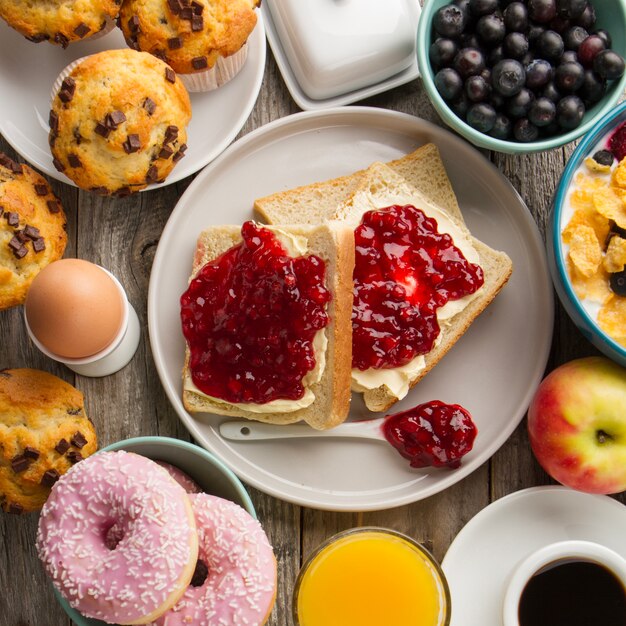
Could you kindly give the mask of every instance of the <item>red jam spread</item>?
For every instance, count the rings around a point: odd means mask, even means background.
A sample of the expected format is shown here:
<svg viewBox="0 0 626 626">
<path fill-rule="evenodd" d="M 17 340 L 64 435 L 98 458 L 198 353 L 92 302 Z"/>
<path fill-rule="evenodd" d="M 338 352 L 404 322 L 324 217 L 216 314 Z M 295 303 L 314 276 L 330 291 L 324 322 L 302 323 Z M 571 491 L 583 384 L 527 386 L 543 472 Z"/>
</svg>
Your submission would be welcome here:
<svg viewBox="0 0 626 626">
<path fill-rule="evenodd" d="M 456 468 L 460 466 L 462 457 L 471 450 L 477 433 L 477 429 L 469 413 L 461 406 L 454 404 L 447 404 L 440 401 L 430 401 L 403 412 L 387 416 L 382 427 L 383 433 L 388 442 L 405 458 L 410 460 L 411 467 L 418 468 L 430 466 Z"/>
<path fill-rule="evenodd" d="M 233 403 L 266 403 L 277 399 L 298 400 L 304 395 L 303 377 L 314 368 L 316 363 L 313 342 L 316 333 L 330 323 L 325 307 L 332 297 L 325 285 L 325 262 L 315 255 L 290 257 L 277 238 L 270 230 L 248 220 L 241 228 L 243 241 L 204 266 L 193 279 L 181 299 L 182 329 L 190 350 L 190 369 L 193 382 L 205 394 Z"/>
<path fill-rule="evenodd" d="M 447 233 L 439 233 L 436 220 L 425 215 L 423 211 L 410 205 L 400 206 L 394 205 L 383 209 L 366 212 L 355 232 L 356 254 L 354 276 L 354 301 L 352 317 L 353 335 L 353 368 L 364 370 L 370 368 L 394 368 L 406 364 L 416 356 L 430 352 L 440 331 L 436 311 L 449 301 L 461 298 L 478 290 L 484 282 L 482 269 L 477 265 L 468 262 Z"/>
</svg>

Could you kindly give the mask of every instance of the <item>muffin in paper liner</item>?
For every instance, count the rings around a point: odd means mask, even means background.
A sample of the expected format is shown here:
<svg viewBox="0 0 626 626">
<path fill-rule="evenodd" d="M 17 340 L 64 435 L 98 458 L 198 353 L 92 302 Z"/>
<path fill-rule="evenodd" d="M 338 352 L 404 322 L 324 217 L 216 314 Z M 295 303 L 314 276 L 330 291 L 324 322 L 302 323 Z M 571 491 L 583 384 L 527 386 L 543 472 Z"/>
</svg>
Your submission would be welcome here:
<svg viewBox="0 0 626 626">
<path fill-rule="evenodd" d="M 78 187 L 103 195 L 125 195 L 143 189 L 150 184 L 163 182 L 179 160 L 185 156 L 187 135 L 186 129 L 191 117 L 191 105 L 187 89 L 173 69 L 153 55 L 129 49 L 115 49 L 84 56 L 69 63 L 59 74 L 54 82 L 50 95 L 49 141 L 55 168 L 67 175 Z M 83 64 L 89 64 L 89 68 L 82 69 Z M 103 82 L 102 76 L 111 79 Z"/>
<path fill-rule="evenodd" d="M 178 75 L 189 92 L 206 92 L 219 88 L 234 78 L 240 72 L 244 65 L 248 54 L 248 44 L 246 43 L 239 51 L 234 54 L 227 57 L 219 57 L 213 67 L 206 70 L 193 73 L 178 73 Z"/>
<path fill-rule="evenodd" d="M 79 3 L 72 0 L 59 0 L 55 3 L 30 3 L 25 0 L 1 0 L 0 5 L 0 16 L 13 28 L 30 41 L 37 43 L 45 41 L 66 48 L 73 43 L 85 41 L 94 41 L 108 34 L 115 28 L 119 10 L 119 3 L 114 0 L 104 0 L 100 3 L 93 2 L 93 6 L 86 5 L 84 12 L 74 10 L 74 5 Z"/>
</svg>

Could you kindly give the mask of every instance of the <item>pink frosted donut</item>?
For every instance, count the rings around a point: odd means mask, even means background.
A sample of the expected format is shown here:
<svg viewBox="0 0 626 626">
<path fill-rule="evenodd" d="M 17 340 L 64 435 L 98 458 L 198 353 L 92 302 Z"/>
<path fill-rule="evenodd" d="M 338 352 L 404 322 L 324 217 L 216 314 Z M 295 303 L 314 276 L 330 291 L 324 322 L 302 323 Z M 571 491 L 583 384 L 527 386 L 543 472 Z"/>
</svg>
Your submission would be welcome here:
<svg viewBox="0 0 626 626">
<path fill-rule="evenodd" d="M 188 494 L 196 493 L 200 493 L 203 491 L 196 481 L 191 478 L 187 473 L 175 466 L 169 463 L 158 460 L 155 462 L 166 469 L 169 473 Z"/>
<path fill-rule="evenodd" d="M 276 563 L 272 548 L 260 524 L 241 507 L 229 501 L 203 493 L 190 496 L 198 530 L 199 544 L 198 564 L 192 582 L 179 602 L 171 609 L 156 620 L 152 626 L 213 626 L 236 625 L 261 626 L 267 621 L 275 600 L 276 584 Z"/>
<path fill-rule="evenodd" d="M 41 513 L 37 535 L 37 551 L 46 571 L 63 597 L 84 616 L 118 624 L 145 624 L 153 620 L 176 603 L 185 591 L 192 577 L 198 554 L 198 538 L 191 504 L 185 492 L 165 470 L 149 459 L 133 453 L 119 451 L 97 453 L 71 468 L 55 485 Z M 110 532 L 115 527 L 115 542 L 111 545 Z"/>
</svg>

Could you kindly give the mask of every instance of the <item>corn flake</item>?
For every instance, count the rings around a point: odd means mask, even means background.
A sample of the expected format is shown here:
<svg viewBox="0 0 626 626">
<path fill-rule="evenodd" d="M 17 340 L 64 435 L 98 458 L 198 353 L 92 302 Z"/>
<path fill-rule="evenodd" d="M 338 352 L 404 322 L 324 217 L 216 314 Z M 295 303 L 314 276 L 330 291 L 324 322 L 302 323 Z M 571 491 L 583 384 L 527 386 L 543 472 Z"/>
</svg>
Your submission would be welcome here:
<svg viewBox="0 0 626 626">
<path fill-rule="evenodd" d="M 626 158 L 624 158 L 615 169 L 612 176 L 612 182 L 616 187 L 626 188 Z"/>
<path fill-rule="evenodd" d="M 576 209 L 566 228 L 562 232 L 562 239 L 565 244 L 570 244 L 571 240 L 572 234 L 578 226 L 584 225 L 592 228 L 599 242 L 605 241 L 610 229 L 610 223 L 608 219 L 596 211 L 592 203 L 586 207 Z"/>
<path fill-rule="evenodd" d="M 617 342 L 626 347 L 626 298 L 618 297 L 612 297 L 599 311 L 597 320 L 599 327 Z"/>
<path fill-rule="evenodd" d="M 567 260 L 567 267 L 573 289 L 579 299 L 583 300 L 586 299 L 603 304 L 610 300 L 614 295 L 609 286 L 609 276 L 602 266 L 599 267 L 597 272 L 589 277 L 584 276 L 578 271 L 569 258 Z"/>
<path fill-rule="evenodd" d="M 610 187 L 606 187 L 594 191 L 593 196 L 594 205 L 597 211 L 606 218 L 614 220 L 619 227 L 626 228 L 626 206 L 618 194 Z"/>
<path fill-rule="evenodd" d="M 579 273 L 588 278 L 594 275 L 602 263 L 602 249 L 593 228 L 585 225 L 579 225 L 570 230 L 570 243 L 569 256 Z"/>
<path fill-rule="evenodd" d="M 614 273 L 623 271 L 626 264 L 626 240 L 618 236 L 612 236 L 607 248 L 603 262 L 604 268 L 610 273 Z"/>
<path fill-rule="evenodd" d="M 598 173 L 609 173 L 611 169 L 611 165 L 604 165 L 597 162 L 593 157 L 589 156 L 584 161 L 585 165 L 591 172 Z"/>
</svg>

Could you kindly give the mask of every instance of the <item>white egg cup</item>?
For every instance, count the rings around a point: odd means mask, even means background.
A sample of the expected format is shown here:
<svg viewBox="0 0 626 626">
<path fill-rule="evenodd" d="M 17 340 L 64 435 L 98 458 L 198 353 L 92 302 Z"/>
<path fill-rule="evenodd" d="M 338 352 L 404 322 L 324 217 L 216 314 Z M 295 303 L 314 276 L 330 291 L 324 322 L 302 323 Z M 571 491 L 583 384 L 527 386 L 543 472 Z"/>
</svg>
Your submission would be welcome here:
<svg viewBox="0 0 626 626">
<path fill-rule="evenodd" d="M 48 357 L 65 365 L 78 374 L 89 377 L 104 377 L 121 370 L 133 357 L 139 344 L 141 333 L 138 316 L 128 300 L 125 290 L 117 278 L 103 267 L 98 266 L 112 279 L 122 298 L 123 310 L 122 321 L 120 329 L 110 344 L 98 353 L 82 358 L 71 358 L 63 357 L 50 351 L 39 342 L 30 329 L 25 311 L 24 318 L 27 331 L 30 338 L 37 348 Z"/>
<path fill-rule="evenodd" d="M 503 626 L 519 626 L 519 605 L 523 591 L 530 578 L 550 565 L 575 560 L 595 563 L 605 566 L 626 588 L 626 560 L 620 554 L 605 546 L 590 541 L 574 540 L 568 540 L 547 545 L 532 553 L 521 561 L 514 569 L 507 584 L 503 604 Z"/>
</svg>

